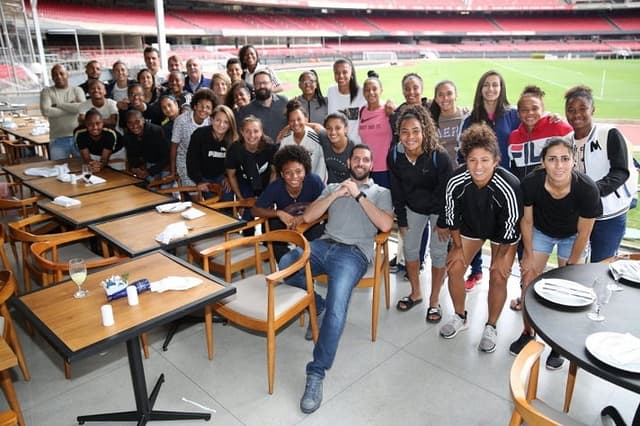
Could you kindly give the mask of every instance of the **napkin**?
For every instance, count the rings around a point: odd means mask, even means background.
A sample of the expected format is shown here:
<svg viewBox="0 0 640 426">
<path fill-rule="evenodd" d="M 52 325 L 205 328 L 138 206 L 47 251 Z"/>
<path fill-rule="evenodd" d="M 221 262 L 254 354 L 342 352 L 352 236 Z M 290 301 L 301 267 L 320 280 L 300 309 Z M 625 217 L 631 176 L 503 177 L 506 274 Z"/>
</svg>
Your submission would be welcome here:
<svg viewBox="0 0 640 426">
<path fill-rule="evenodd" d="M 89 183 L 92 184 L 96 184 L 105 183 L 106 181 L 105 179 L 95 175 L 92 175 L 89 179 Z"/>
<path fill-rule="evenodd" d="M 58 174 L 57 176 L 57 180 L 64 183 L 69 183 L 71 180 L 71 175 L 67 173 L 65 174 Z"/>
<path fill-rule="evenodd" d="M 203 281 L 196 277 L 188 277 L 170 276 L 159 280 L 161 281 L 151 282 L 150 287 L 152 292 L 163 292 L 169 290 L 186 290 L 201 284 Z"/>
<path fill-rule="evenodd" d="M 188 220 L 192 220 L 200 217 L 205 216 L 205 213 L 201 211 L 194 208 L 190 208 L 190 209 L 183 212 L 181 214 L 182 217 Z"/>
<path fill-rule="evenodd" d="M 52 167 L 53 168 L 43 167 L 33 167 L 25 170 L 24 173 L 25 175 L 30 176 L 49 177 L 53 177 L 58 175 L 58 170 Z"/>
<path fill-rule="evenodd" d="M 160 234 L 156 235 L 155 240 L 163 244 L 168 244 L 172 240 L 184 237 L 188 234 L 188 229 L 185 222 L 177 222 L 168 225 Z"/>
<path fill-rule="evenodd" d="M 608 349 L 609 355 L 616 362 L 621 365 L 633 364 L 640 363 L 640 339 L 628 333 L 623 334 L 620 338 L 610 345 Z"/>
<path fill-rule="evenodd" d="M 59 196 L 55 198 L 54 197 L 53 203 L 64 207 L 68 207 L 77 206 L 81 205 L 81 201 L 76 199 L 71 198 L 66 196 Z"/>
<path fill-rule="evenodd" d="M 43 135 L 49 133 L 49 128 L 45 127 L 36 127 L 31 130 L 31 135 L 36 136 Z"/>
<path fill-rule="evenodd" d="M 191 207 L 192 203 L 189 201 L 187 202 L 175 202 L 156 206 L 156 210 L 160 213 L 166 213 L 179 212 Z"/>
<path fill-rule="evenodd" d="M 640 282 L 640 262 L 632 260 L 618 260 L 609 264 L 609 268 L 615 280 L 617 281 L 622 278 L 635 282 Z"/>
</svg>

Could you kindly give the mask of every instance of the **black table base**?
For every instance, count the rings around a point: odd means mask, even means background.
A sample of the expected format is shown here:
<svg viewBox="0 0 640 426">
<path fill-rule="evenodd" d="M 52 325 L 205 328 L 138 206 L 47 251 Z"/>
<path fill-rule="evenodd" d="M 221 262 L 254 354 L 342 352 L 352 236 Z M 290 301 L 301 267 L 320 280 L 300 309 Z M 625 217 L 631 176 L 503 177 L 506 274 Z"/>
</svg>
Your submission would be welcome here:
<svg viewBox="0 0 640 426">
<path fill-rule="evenodd" d="M 92 415 L 78 416 L 77 421 L 81 425 L 88 421 L 109 421 L 118 422 L 127 421 L 136 422 L 140 426 L 144 426 L 149 421 L 190 420 L 196 419 L 210 420 L 212 414 L 206 413 L 162 411 L 160 410 L 152 410 L 164 379 L 164 374 L 161 374 L 150 395 L 147 394 L 147 390 L 139 338 L 135 337 L 126 341 L 131 376 L 136 404 L 136 410 L 132 411 L 98 414 Z"/>
<path fill-rule="evenodd" d="M 193 324 L 200 323 L 204 322 L 204 316 L 202 315 L 198 316 L 188 315 L 175 321 L 170 324 L 170 328 L 165 338 L 162 348 L 163 351 L 168 351 L 168 346 L 177 331 L 182 324 Z M 221 323 L 226 326 L 228 320 L 214 313 L 212 316 L 212 323 Z"/>
</svg>

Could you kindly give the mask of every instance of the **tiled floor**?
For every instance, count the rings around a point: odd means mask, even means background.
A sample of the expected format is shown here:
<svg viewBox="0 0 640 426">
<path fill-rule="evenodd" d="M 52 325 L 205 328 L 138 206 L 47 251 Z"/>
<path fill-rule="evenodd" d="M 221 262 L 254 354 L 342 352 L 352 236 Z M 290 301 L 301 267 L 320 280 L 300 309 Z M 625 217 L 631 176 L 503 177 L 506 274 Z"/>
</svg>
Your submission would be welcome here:
<svg viewBox="0 0 640 426">
<path fill-rule="evenodd" d="M 356 290 L 352 298 L 348 321 L 333 368 L 328 372 L 324 385 L 324 399 L 321 408 L 310 416 L 302 414 L 298 406 L 305 380 L 304 369 L 311 356 L 312 344 L 303 339 L 305 329 L 294 322 L 277 336 L 276 379 L 274 395 L 267 394 L 266 339 L 231 326 L 214 325 L 215 360 L 207 360 L 203 324 L 181 329 L 165 353 L 161 348 L 166 328 L 156 330 L 149 335 L 153 350 L 150 359 L 144 361 L 148 388 L 162 372 L 167 377 L 156 403 L 156 409 L 202 411 L 181 398 L 190 400 L 214 410 L 211 422 L 187 421 L 164 424 L 281 425 L 507 425 L 512 409 L 507 379 L 513 358 L 508 351 L 508 345 L 520 333 L 520 314 L 505 308 L 498 325 L 498 348 L 494 354 L 480 353 L 477 347 L 486 317 L 487 280 L 467 296 L 470 328 L 450 341 L 438 336 L 438 326 L 425 323 L 425 303 L 404 314 L 394 308 L 395 300 L 408 293 L 408 283 L 392 275 L 392 308 L 386 311 L 382 297 L 377 342 L 370 342 L 371 290 Z M 133 409 L 134 403 L 124 343 L 104 353 L 72 364 L 72 380 L 64 380 L 61 359 L 41 337 L 32 338 L 21 331 L 21 338 L 32 377 L 27 383 L 15 372 L 15 386 L 28 425 L 74 425 L 76 415 Z M 570 414 L 589 425 L 602 425 L 599 409 L 614 402 L 629 423 L 640 397 L 580 371 Z M 567 371 L 566 367 L 553 373 L 542 368 L 539 395 L 556 408 L 561 408 Z M 452 311 L 446 288 L 441 299 L 445 314 Z M 509 299 L 517 294 L 517 276 L 509 282 Z M 422 273 L 424 295 L 429 294 L 429 273 Z M 3 397 L 0 405 L 7 406 Z"/>
</svg>

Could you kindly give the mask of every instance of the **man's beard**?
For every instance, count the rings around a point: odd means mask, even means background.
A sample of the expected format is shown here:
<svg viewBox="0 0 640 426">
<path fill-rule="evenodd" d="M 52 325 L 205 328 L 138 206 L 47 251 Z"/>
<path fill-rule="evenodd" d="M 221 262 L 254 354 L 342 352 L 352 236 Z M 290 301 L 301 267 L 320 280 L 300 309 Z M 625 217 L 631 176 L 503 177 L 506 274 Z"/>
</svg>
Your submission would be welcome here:
<svg viewBox="0 0 640 426">
<path fill-rule="evenodd" d="M 359 172 L 361 174 L 357 174 L 358 172 L 357 172 L 353 169 L 349 169 L 349 170 L 351 177 L 358 181 L 363 180 L 369 176 L 370 172 L 371 171 L 363 172 Z"/>
<path fill-rule="evenodd" d="M 255 95 L 256 99 L 260 101 L 264 101 L 270 98 L 271 96 L 271 91 L 268 89 L 261 88 L 261 89 L 256 90 Z"/>
</svg>

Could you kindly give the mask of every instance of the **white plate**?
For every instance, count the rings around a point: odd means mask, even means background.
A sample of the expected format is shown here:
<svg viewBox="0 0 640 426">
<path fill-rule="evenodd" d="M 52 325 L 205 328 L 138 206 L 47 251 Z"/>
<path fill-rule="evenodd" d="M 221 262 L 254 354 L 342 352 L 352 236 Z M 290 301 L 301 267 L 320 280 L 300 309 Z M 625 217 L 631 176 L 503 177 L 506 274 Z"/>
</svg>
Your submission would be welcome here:
<svg viewBox="0 0 640 426">
<path fill-rule="evenodd" d="M 615 348 L 624 345 L 627 350 L 627 358 L 629 355 L 629 351 L 635 346 L 629 346 L 628 339 L 633 339 L 635 338 L 624 333 L 612 332 L 597 332 L 588 336 L 585 341 L 585 345 L 588 351 L 597 359 L 606 364 L 624 371 L 635 373 L 640 373 L 640 349 L 635 349 L 630 357 L 630 362 L 620 362 L 620 355 L 615 355 Z"/>
<path fill-rule="evenodd" d="M 592 289 L 575 282 L 568 280 L 553 278 L 542 279 L 535 283 L 534 288 L 535 292 L 541 297 L 547 300 L 560 305 L 571 307 L 583 307 L 591 305 L 596 299 L 595 295 Z"/>
</svg>

